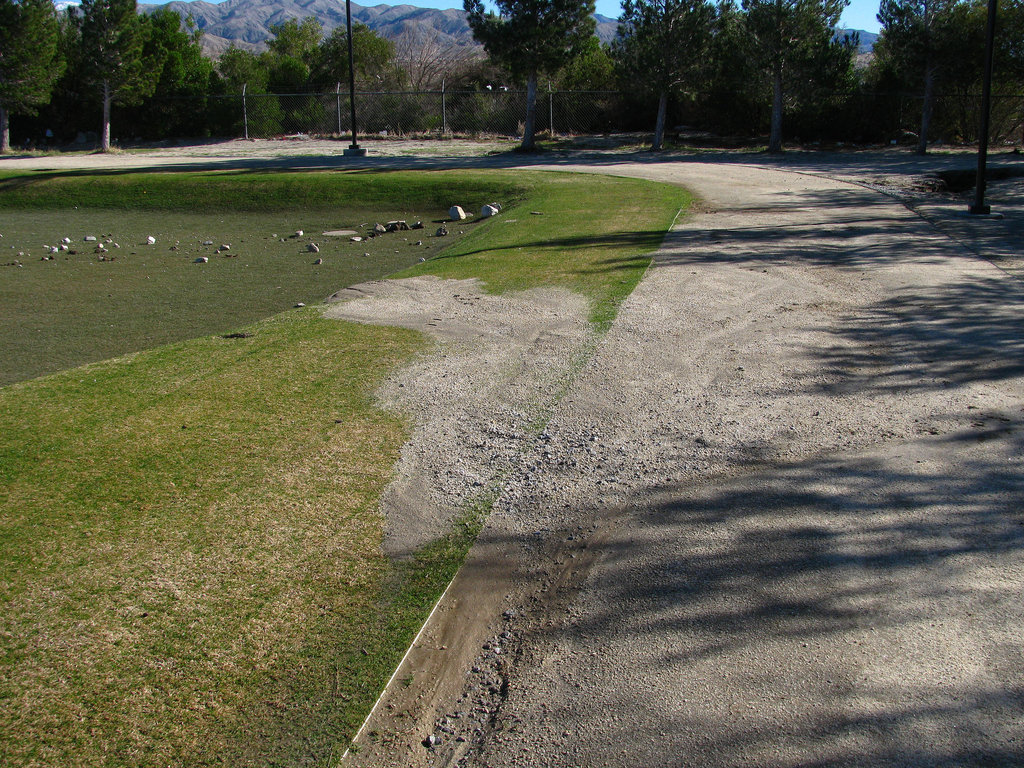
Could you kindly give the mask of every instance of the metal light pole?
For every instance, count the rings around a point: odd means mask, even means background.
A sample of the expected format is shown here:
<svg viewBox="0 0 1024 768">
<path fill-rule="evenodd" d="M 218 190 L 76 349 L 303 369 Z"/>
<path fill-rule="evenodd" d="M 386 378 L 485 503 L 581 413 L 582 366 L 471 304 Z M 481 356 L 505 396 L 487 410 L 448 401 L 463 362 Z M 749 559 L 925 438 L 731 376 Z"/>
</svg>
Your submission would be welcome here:
<svg viewBox="0 0 1024 768">
<path fill-rule="evenodd" d="M 986 38 L 983 85 L 982 90 L 982 103 L 975 202 L 969 207 L 969 214 L 976 215 L 987 215 L 991 213 L 991 208 L 984 202 L 986 187 L 985 179 L 988 143 L 992 71 L 993 67 L 994 41 L 997 0 L 988 0 Z"/>
<path fill-rule="evenodd" d="M 358 146 L 357 139 L 354 79 L 354 64 L 351 10 L 351 0 L 346 0 L 346 20 L 348 43 L 349 80 L 351 118 L 351 133 L 352 141 L 350 147 L 344 150 L 345 155 L 366 156 L 366 149 Z"/>
</svg>

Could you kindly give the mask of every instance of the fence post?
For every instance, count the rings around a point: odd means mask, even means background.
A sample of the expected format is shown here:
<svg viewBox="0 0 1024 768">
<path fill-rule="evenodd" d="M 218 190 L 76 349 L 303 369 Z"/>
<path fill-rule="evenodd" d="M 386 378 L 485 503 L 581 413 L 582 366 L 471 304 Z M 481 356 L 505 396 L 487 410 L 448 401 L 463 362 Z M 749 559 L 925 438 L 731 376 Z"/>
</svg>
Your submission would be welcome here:
<svg viewBox="0 0 1024 768">
<path fill-rule="evenodd" d="M 337 126 L 337 135 L 340 137 L 342 133 L 341 103 L 340 94 L 340 90 L 341 84 L 337 81 L 336 88 L 336 104 Z"/>
<path fill-rule="evenodd" d="M 248 140 L 247 109 L 246 97 L 247 83 L 244 83 L 242 92 L 243 110 L 244 138 Z"/>
<path fill-rule="evenodd" d="M 549 80 L 549 133 L 551 138 L 554 139 L 555 133 L 553 119 L 553 92 L 551 83 Z"/>
<path fill-rule="evenodd" d="M 448 134 L 446 115 L 446 96 L 445 79 L 442 77 L 442 86 L 441 90 L 442 100 L 442 137 Z"/>
</svg>

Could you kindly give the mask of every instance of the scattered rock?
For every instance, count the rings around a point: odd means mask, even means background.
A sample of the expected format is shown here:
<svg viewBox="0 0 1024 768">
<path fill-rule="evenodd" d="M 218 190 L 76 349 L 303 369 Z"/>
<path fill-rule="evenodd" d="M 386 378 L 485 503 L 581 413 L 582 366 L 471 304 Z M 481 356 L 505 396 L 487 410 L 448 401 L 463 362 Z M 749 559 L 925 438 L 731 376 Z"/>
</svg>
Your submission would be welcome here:
<svg viewBox="0 0 1024 768">
<path fill-rule="evenodd" d="M 416 222 L 412 224 L 410 228 L 413 229 L 423 229 L 424 227 L 422 221 L 416 221 Z"/>
<path fill-rule="evenodd" d="M 293 237 L 298 238 L 302 237 L 304 233 L 303 230 L 299 229 L 301 230 L 296 230 L 296 231 L 293 236 Z"/>
<path fill-rule="evenodd" d="M 221 244 L 218 250 L 219 252 L 228 251 L 232 248 L 231 247 L 230 244 Z"/>
<path fill-rule="evenodd" d="M 365 257 L 369 257 L 370 255 L 370 253 L 366 252 L 364 252 L 363 256 Z"/>
<path fill-rule="evenodd" d="M 319 253 L 320 251 L 319 247 L 316 243 L 310 242 L 307 246 L 307 252 L 314 253 Z"/>
<path fill-rule="evenodd" d="M 69 237 L 66 237 L 62 238 L 61 243 L 68 245 L 71 243 L 71 239 Z"/>
<path fill-rule="evenodd" d="M 488 218 L 497 215 L 501 210 L 494 204 L 489 204 L 482 206 L 480 214 L 481 218 Z"/>
<path fill-rule="evenodd" d="M 374 234 L 378 235 L 383 234 L 387 232 L 387 230 L 385 226 L 377 222 L 372 230 Z"/>
<path fill-rule="evenodd" d="M 305 305 L 303 302 L 299 302 L 294 305 L 296 309 L 297 308 L 301 308 L 306 306 Z"/>
<path fill-rule="evenodd" d="M 424 243 L 420 240 L 415 242 L 415 246 L 422 246 L 423 244 Z"/>
<path fill-rule="evenodd" d="M 455 205 L 449 209 L 448 216 L 453 221 L 466 219 L 466 214 L 464 210 L 461 206 Z"/>
<path fill-rule="evenodd" d="M 439 237 L 448 236 L 449 232 L 446 226 L 442 225 L 438 229 L 435 236 Z"/>
<path fill-rule="evenodd" d="M 95 242 L 97 241 L 97 237 L 95 236 L 85 236 L 84 239 L 85 242 Z"/>
<path fill-rule="evenodd" d="M 193 263 L 208 263 L 209 259 L 209 258 L 204 256 L 200 256 L 200 257 L 195 258 Z"/>
<path fill-rule="evenodd" d="M 314 261 L 314 265 L 322 265 L 323 263 L 323 258 L 318 258 L 318 259 Z"/>
<path fill-rule="evenodd" d="M 350 238 L 351 242 L 357 243 L 362 242 L 363 238 L 359 236 L 355 236 Z"/>
<path fill-rule="evenodd" d="M 213 245 L 213 241 L 211 240 L 206 240 L 201 244 L 204 246 L 211 246 Z"/>
<path fill-rule="evenodd" d="M 419 263 L 422 263 L 426 261 L 426 259 L 422 257 L 419 259 Z"/>
<path fill-rule="evenodd" d="M 149 245 L 153 245 L 157 242 L 156 241 L 155 237 L 149 235 L 146 239 L 146 243 Z"/>
<path fill-rule="evenodd" d="M 543 213 L 539 211 L 530 211 L 531 215 L 535 215 L 539 216 L 544 214 Z"/>
</svg>

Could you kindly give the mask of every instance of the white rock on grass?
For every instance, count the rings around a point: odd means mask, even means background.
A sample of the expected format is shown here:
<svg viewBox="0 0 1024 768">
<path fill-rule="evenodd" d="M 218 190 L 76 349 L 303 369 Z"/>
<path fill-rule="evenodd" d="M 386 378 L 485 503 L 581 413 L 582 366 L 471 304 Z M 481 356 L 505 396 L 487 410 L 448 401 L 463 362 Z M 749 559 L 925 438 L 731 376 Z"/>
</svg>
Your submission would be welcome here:
<svg viewBox="0 0 1024 768">
<path fill-rule="evenodd" d="M 497 215 L 501 210 L 493 204 L 489 204 L 482 206 L 480 214 L 481 218 L 488 218 Z"/>
<path fill-rule="evenodd" d="M 209 258 L 204 256 L 203 256 L 195 258 L 193 263 L 204 263 L 204 264 L 209 262 Z"/>
<path fill-rule="evenodd" d="M 149 235 L 146 239 L 146 243 L 149 245 L 153 245 L 157 242 L 156 241 L 155 237 Z"/>
<path fill-rule="evenodd" d="M 319 253 L 320 251 L 319 246 L 315 243 L 312 242 L 307 245 L 307 251 L 311 253 Z"/>
<path fill-rule="evenodd" d="M 464 210 L 461 206 L 455 205 L 449 209 L 448 216 L 452 221 L 463 220 L 467 218 L 466 214 Z"/>
<path fill-rule="evenodd" d="M 95 236 L 85 236 L 84 238 L 84 242 L 96 242 L 98 238 Z"/>
</svg>

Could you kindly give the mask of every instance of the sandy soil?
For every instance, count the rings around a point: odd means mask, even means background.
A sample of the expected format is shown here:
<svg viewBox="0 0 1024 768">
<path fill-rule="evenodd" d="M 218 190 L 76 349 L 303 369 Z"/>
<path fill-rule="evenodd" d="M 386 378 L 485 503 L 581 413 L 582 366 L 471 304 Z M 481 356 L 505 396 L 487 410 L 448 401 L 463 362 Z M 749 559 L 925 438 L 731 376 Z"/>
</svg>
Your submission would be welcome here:
<svg viewBox="0 0 1024 768">
<path fill-rule="evenodd" d="M 448 530 L 455 516 L 465 511 L 468 505 L 493 495 L 501 483 L 519 468 L 524 453 L 566 385 L 591 352 L 596 339 L 587 321 L 587 306 L 584 299 L 563 289 L 542 289 L 506 296 L 488 296 L 474 280 L 455 281 L 426 277 L 361 284 L 334 294 L 326 316 L 381 325 L 395 325 L 424 331 L 438 339 L 437 348 L 387 384 L 380 393 L 382 404 L 407 415 L 417 425 L 412 440 L 406 445 L 383 502 L 388 522 L 385 550 L 402 557 Z"/>
</svg>

